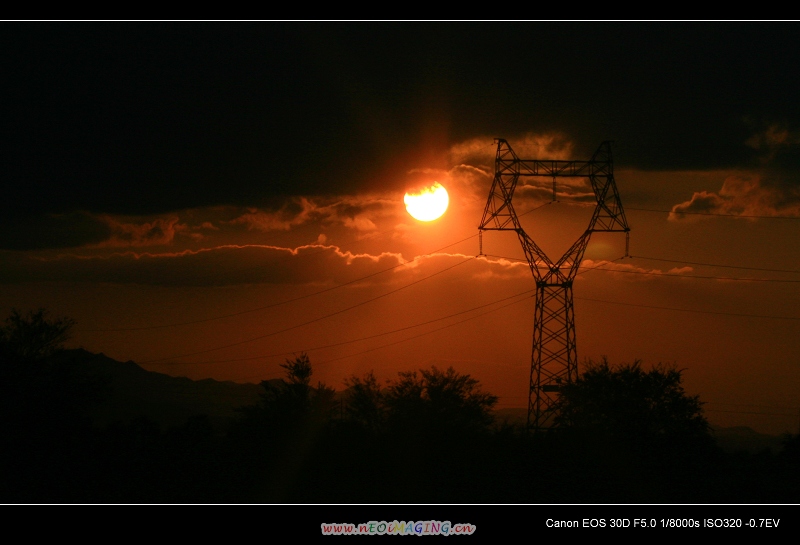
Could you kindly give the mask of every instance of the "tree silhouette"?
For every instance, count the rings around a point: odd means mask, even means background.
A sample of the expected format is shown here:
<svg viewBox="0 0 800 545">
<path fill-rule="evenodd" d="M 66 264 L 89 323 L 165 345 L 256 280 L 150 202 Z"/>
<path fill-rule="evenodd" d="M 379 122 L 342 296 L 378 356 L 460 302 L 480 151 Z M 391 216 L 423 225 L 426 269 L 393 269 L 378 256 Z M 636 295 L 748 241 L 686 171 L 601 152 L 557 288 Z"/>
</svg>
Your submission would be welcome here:
<svg viewBox="0 0 800 545">
<path fill-rule="evenodd" d="M 354 376 L 345 381 L 348 390 L 347 407 L 346 411 L 348 420 L 352 423 L 372 433 L 377 433 L 383 430 L 386 418 L 386 405 L 384 393 L 371 370 L 362 378 Z"/>
<path fill-rule="evenodd" d="M 285 363 L 280 365 L 286 372 L 286 378 L 279 381 L 262 381 L 262 387 L 266 390 L 262 394 L 263 406 L 267 411 L 271 411 L 281 419 L 305 418 L 311 418 L 315 420 L 324 420 L 328 418 L 332 409 L 334 390 L 321 383 L 315 388 L 310 385 L 310 381 L 313 371 L 308 354 L 303 353 L 293 359 L 287 359 Z"/>
<path fill-rule="evenodd" d="M 313 370 L 308 356 L 304 353 L 280 365 L 286 372 L 284 379 L 262 381 L 263 391 L 258 405 L 239 408 L 241 416 L 233 425 L 229 433 L 230 444 L 236 447 L 237 467 L 248 468 L 245 473 L 239 473 L 238 478 L 244 477 L 243 486 L 252 487 L 252 494 L 256 501 L 269 503 L 291 501 L 310 493 L 317 484 L 308 484 L 311 469 L 314 465 L 316 450 L 326 439 L 334 408 L 334 390 L 320 383 L 314 388 L 310 383 Z"/>
<path fill-rule="evenodd" d="M 310 382 L 310 378 L 313 373 L 309 357 L 304 352 L 293 360 L 286 360 L 285 364 L 280 364 L 280 367 L 286 369 L 288 382 L 293 385 L 301 385 L 307 388 Z"/>
<path fill-rule="evenodd" d="M 347 380 L 345 433 L 337 433 L 333 438 L 337 443 L 336 453 L 326 455 L 331 462 L 326 474 L 342 475 L 347 487 L 346 499 L 357 502 L 452 502 L 475 497 L 474 490 L 479 484 L 475 477 L 476 469 L 485 459 L 485 444 L 491 440 L 492 409 L 497 401 L 497 397 L 482 390 L 479 381 L 467 374 L 461 374 L 451 367 L 445 370 L 434 367 L 401 373 L 381 385 L 371 371 L 361 377 L 353 376 Z M 401 466 L 404 472 L 416 476 L 412 480 L 392 481 L 391 487 L 377 486 Z"/>
<path fill-rule="evenodd" d="M 301 424 L 306 425 L 313 421 L 318 424 L 330 418 L 334 405 L 334 390 L 321 383 L 316 388 L 309 385 L 313 372 L 309 357 L 305 353 L 288 360 L 280 366 L 287 371 L 284 379 L 262 381 L 261 385 L 264 390 L 261 394 L 261 401 L 258 405 L 239 408 L 243 416 L 243 422 L 249 422 L 260 427 L 274 430 L 295 428 Z"/>
<path fill-rule="evenodd" d="M 611 365 L 604 357 L 599 363 L 589 362 L 576 381 L 562 386 L 557 419 L 559 426 L 553 436 L 554 443 L 571 482 L 564 490 L 580 490 L 584 501 L 638 502 L 643 501 L 683 501 L 714 497 L 719 483 L 715 464 L 718 454 L 698 396 L 687 394 L 682 383 L 682 371 L 670 366 L 658 365 L 646 370 L 639 359 L 630 364 Z"/>
<path fill-rule="evenodd" d="M 92 433 L 90 410 L 100 398 L 104 385 L 102 381 L 86 373 L 63 349 L 63 343 L 67 340 L 74 321 L 67 318 L 51 318 L 44 309 L 23 313 L 14 309 L 0 328 L 0 435 L 10 448 L 0 449 L 0 466 L 7 468 L 0 480 L 0 499 L 19 501 L 60 501 L 78 491 L 81 471 L 87 471 L 88 447 Z"/>
<path fill-rule="evenodd" d="M 648 370 L 643 369 L 640 359 L 631 364 L 611 365 L 604 357 L 599 363 L 589 362 L 584 371 L 575 382 L 562 386 L 557 423 L 565 427 L 590 431 L 620 440 L 646 440 L 662 442 L 677 439 L 696 439 L 708 437 L 710 427 L 703 413 L 699 396 L 689 396 L 682 386 L 682 372 L 673 367 L 658 365 Z"/>
<path fill-rule="evenodd" d="M 432 426 L 445 426 L 454 431 L 477 431 L 486 430 L 493 421 L 491 410 L 499 398 L 493 395 L 482 391 L 477 380 L 468 375 L 458 373 L 451 367 L 444 371 L 439 370 L 435 366 L 418 372 L 401 372 L 398 379 L 390 384 L 386 394 L 386 402 L 389 412 L 390 421 L 403 425 L 407 424 L 416 425 L 423 423 Z"/>
<path fill-rule="evenodd" d="M 430 428 L 445 427 L 454 431 L 471 432 L 486 431 L 493 421 L 492 409 L 498 398 L 481 390 L 479 381 L 466 374 L 460 374 L 451 367 L 443 371 L 434 366 L 418 371 L 400 372 L 397 379 L 387 381 L 386 387 L 382 390 L 371 372 L 362 378 L 351 377 L 347 382 L 350 392 L 348 403 L 348 417 L 373 431 L 382 427 L 395 428 Z"/>
<path fill-rule="evenodd" d="M 0 366 L 2 388 L 5 392 L 2 402 L 6 407 L 5 413 L 9 414 L 21 411 L 32 414 L 38 412 L 47 415 L 49 419 L 55 420 L 73 416 L 97 402 L 104 385 L 102 380 L 89 376 L 78 369 L 74 361 L 65 356 L 64 344 L 70 337 L 75 321 L 65 317 L 50 317 L 44 308 L 24 313 L 13 309 L 0 328 L 0 357 L 4 364 Z"/>
<path fill-rule="evenodd" d="M 4 359 L 15 361 L 37 361 L 49 357 L 62 350 L 64 343 L 71 337 L 71 330 L 75 323 L 74 320 L 65 317 L 49 318 L 46 310 L 41 308 L 36 311 L 30 311 L 26 314 L 21 313 L 18 309 L 13 309 L 0 330 L 0 353 Z"/>
</svg>

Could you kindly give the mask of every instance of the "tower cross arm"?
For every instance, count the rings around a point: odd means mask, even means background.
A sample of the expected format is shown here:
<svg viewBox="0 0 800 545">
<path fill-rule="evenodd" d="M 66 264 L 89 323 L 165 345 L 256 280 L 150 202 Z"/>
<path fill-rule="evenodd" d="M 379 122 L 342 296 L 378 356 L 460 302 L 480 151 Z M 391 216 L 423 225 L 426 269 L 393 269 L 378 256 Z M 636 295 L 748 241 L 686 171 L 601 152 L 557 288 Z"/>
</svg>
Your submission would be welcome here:
<svg viewBox="0 0 800 545">
<path fill-rule="evenodd" d="M 601 175 L 608 175 L 613 168 L 608 161 L 595 161 L 540 160 L 515 159 L 519 169 L 519 176 L 524 177 L 532 177 L 536 176 L 549 177 L 587 177 Z"/>
</svg>

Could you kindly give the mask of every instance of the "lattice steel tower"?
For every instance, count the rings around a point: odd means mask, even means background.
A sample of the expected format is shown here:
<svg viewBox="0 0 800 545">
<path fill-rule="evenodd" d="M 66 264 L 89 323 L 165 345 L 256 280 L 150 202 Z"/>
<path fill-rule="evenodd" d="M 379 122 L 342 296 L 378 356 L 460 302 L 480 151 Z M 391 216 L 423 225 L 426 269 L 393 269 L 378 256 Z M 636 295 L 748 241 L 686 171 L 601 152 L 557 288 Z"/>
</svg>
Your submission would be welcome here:
<svg viewBox="0 0 800 545">
<path fill-rule="evenodd" d="M 610 142 L 603 142 L 589 161 L 519 159 L 505 139 L 496 139 L 497 147 L 494 179 L 479 228 L 482 255 L 482 231 L 505 230 L 516 232 L 536 283 L 536 297 L 528 411 L 528 427 L 537 430 L 552 427 L 560 386 L 577 379 L 577 358 L 572 285 L 593 232 L 626 232 L 626 256 L 628 255 L 629 229 L 614 178 Z M 556 177 L 583 177 L 589 179 L 596 198 L 596 206 L 586 231 L 557 262 L 553 263 L 522 227 L 512 204 L 513 195 L 520 177 L 552 177 L 555 201 Z"/>
</svg>

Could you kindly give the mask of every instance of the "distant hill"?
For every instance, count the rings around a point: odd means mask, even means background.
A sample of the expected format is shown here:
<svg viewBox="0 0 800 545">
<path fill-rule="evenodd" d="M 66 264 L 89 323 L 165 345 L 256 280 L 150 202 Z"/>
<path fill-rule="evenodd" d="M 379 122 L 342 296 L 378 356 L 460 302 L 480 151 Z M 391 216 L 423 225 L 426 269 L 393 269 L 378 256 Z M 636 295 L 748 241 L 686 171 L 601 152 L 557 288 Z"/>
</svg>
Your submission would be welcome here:
<svg viewBox="0 0 800 545">
<path fill-rule="evenodd" d="M 742 426 L 724 428 L 712 426 L 712 435 L 715 439 L 718 446 L 726 452 L 733 452 L 742 451 L 750 453 L 756 453 L 766 450 L 770 450 L 775 453 L 779 452 L 782 448 L 783 437 L 759 433 L 748 427 Z M 527 408 L 502 408 L 494 411 L 496 423 L 525 427 L 527 420 Z"/>
<path fill-rule="evenodd" d="M 712 427 L 712 435 L 714 436 L 719 447 L 728 452 L 744 451 L 750 453 L 755 453 L 770 449 L 773 453 L 779 452 L 782 448 L 783 437 L 759 433 L 748 427 L 742 426 L 723 428 Z"/>
<path fill-rule="evenodd" d="M 104 383 L 102 401 L 92 415 L 96 425 L 102 427 L 114 422 L 129 422 L 135 418 L 144 416 L 158 423 L 164 428 L 182 425 L 191 417 L 197 415 L 207 415 L 216 430 L 221 431 L 230 419 L 236 416 L 236 408 L 258 403 L 263 389 L 259 384 L 246 384 L 208 379 L 196 381 L 183 377 L 176 377 L 144 369 L 132 361 L 120 362 L 102 354 L 95 354 L 82 349 L 64 350 L 59 358 L 76 366 L 77 370 L 93 378 L 99 378 Z M 713 427 L 712 433 L 721 448 L 729 452 L 743 451 L 753 453 L 765 450 L 781 451 L 783 437 L 759 433 L 748 427 L 740 426 L 727 428 Z M 497 424 L 524 426 L 527 418 L 527 408 L 503 408 L 494 411 Z"/>
<path fill-rule="evenodd" d="M 183 377 L 173 377 L 162 373 L 147 371 L 132 361 L 121 362 L 100 354 L 94 354 L 82 349 L 65 350 L 59 357 L 76 366 L 77 371 L 90 377 L 101 379 L 104 384 L 101 403 L 93 414 L 95 424 L 102 427 L 114 422 L 128 422 L 138 417 L 144 416 L 158 423 L 164 428 L 184 424 L 190 416 L 207 415 L 215 429 L 221 430 L 227 422 L 236 415 L 235 408 L 258 403 L 263 388 L 256 384 L 241 384 L 228 381 L 223 382 L 210 379 L 196 381 Z"/>
<path fill-rule="evenodd" d="M 527 422 L 527 408 L 502 408 L 500 409 L 495 409 L 493 412 L 495 418 L 495 422 L 497 425 L 526 426 Z"/>
</svg>

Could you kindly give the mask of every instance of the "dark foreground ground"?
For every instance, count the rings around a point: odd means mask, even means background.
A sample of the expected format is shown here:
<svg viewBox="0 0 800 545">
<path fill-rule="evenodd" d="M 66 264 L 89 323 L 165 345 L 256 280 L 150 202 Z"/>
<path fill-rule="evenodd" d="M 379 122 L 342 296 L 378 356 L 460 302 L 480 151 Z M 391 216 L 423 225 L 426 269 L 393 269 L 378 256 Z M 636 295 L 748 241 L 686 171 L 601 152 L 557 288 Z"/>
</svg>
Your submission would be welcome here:
<svg viewBox="0 0 800 545">
<path fill-rule="evenodd" d="M 417 412 L 413 406 L 387 420 L 371 420 L 367 409 L 347 406 L 338 393 L 326 398 L 320 391 L 297 407 L 289 386 L 235 388 L 229 383 L 193 383 L 187 380 L 141 375 L 148 372 L 96 355 L 75 351 L 68 354 L 71 364 L 19 369 L 6 366 L 2 378 L 0 503 L 458 503 L 498 504 L 519 503 L 800 503 L 800 439 L 795 435 L 779 439 L 773 449 L 739 448 L 728 435 L 724 450 L 712 434 L 684 436 L 678 431 L 666 437 L 604 434 L 585 429 L 561 429 L 553 433 L 529 434 L 512 425 L 476 425 L 476 419 L 460 413 Z M 75 372 L 89 362 L 96 367 L 91 373 Z M 97 374 L 98 365 L 108 372 Z"/>
</svg>

